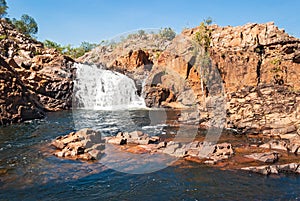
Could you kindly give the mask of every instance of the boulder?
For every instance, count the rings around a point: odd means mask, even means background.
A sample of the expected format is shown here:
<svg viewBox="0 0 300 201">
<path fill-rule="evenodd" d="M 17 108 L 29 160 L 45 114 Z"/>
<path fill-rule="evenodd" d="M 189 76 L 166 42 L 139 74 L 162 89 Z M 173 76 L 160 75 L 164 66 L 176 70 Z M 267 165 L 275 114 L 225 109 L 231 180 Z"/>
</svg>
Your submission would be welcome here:
<svg viewBox="0 0 300 201">
<path fill-rule="evenodd" d="M 75 159 L 90 160 L 96 160 L 100 159 L 104 152 L 105 146 L 105 142 L 101 137 L 101 133 L 97 131 L 87 128 L 88 129 L 83 129 L 76 132 L 72 132 L 67 135 L 58 137 L 56 139 L 52 141 L 51 145 L 52 145 L 58 149 L 59 150 L 54 153 L 55 156 L 60 157 L 66 157 Z"/>
</svg>

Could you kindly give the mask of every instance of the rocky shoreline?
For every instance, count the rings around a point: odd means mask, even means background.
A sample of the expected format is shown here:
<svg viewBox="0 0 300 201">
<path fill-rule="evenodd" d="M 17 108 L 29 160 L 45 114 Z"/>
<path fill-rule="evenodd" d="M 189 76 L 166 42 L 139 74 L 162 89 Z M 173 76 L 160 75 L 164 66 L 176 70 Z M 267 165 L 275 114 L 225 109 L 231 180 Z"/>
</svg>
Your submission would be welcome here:
<svg viewBox="0 0 300 201">
<path fill-rule="evenodd" d="M 272 140 L 264 144 L 259 145 L 255 143 L 248 144 L 244 141 L 238 144 L 233 144 L 225 142 L 215 143 L 209 143 L 197 138 L 191 142 L 178 142 L 171 139 L 166 139 L 162 140 L 159 136 L 149 136 L 141 131 L 125 132 L 120 132 L 115 136 L 102 138 L 100 132 L 90 129 L 83 129 L 64 136 L 61 136 L 52 141 L 51 145 L 55 147 L 54 154 L 55 156 L 69 159 L 90 161 L 97 160 L 101 162 L 101 158 L 106 154 L 105 146 L 111 146 L 122 151 L 136 155 L 149 154 L 165 154 L 177 158 L 181 158 L 199 163 L 206 164 L 213 167 L 219 167 L 223 169 L 238 169 L 267 175 L 271 174 L 290 173 L 300 174 L 299 151 L 300 153 L 300 136 L 298 135 L 293 137 L 290 144 L 298 149 L 290 150 L 283 145 L 281 140 L 276 141 Z M 293 157 L 287 156 L 293 153 Z"/>
</svg>

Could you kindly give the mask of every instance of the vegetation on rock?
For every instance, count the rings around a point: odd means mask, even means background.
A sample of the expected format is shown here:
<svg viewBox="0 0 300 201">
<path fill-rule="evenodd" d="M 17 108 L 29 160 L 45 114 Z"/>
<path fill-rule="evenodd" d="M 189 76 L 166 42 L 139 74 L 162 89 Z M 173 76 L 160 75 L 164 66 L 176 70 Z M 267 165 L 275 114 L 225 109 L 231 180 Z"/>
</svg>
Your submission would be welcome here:
<svg viewBox="0 0 300 201">
<path fill-rule="evenodd" d="M 207 27 L 212 23 L 212 19 L 210 18 L 208 18 L 204 20 L 200 23 L 200 25 L 198 29 L 200 29 L 196 32 L 195 37 L 195 41 L 199 43 L 200 45 L 204 47 L 206 52 L 207 52 L 211 44 L 211 37 L 212 31 Z"/>
<path fill-rule="evenodd" d="M 5 17 L 7 15 L 7 11 L 8 7 L 6 1 L 4 0 L 0 0 L 0 18 Z"/>
<path fill-rule="evenodd" d="M 26 14 L 23 14 L 20 20 L 18 20 L 14 18 L 12 20 L 12 24 L 15 26 L 16 30 L 28 36 L 34 36 L 38 31 L 38 26 L 35 20 L 30 16 Z"/>
<path fill-rule="evenodd" d="M 163 38 L 165 38 L 169 40 L 171 40 L 175 38 L 176 34 L 174 30 L 172 30 L 169 26 L 168 28 L 164 28 L 159 31 L 158 35 Z"/>
<path fill-rule="evenodd" d="M 12 24 L 18 32 L 25 34 L 27 36 L 33 37 L 38 31 L 38 27 L 37 23 L 34 18 L 30 16 L 27 14 L 23 14 L 20 20 L 18 20 L 14 18 L 12 19 L 6 18 L 6 21 Z M 0 18 L 4 18 L 7 14 L 7 10 L 8 8 L 7 4 L 5 0 L 0 0 Z M 4 26 L 1 23 L 2 27 Z"/>
<path fill-rule="evenodd" d="M 62 54 L 64 54 L 71 57 L 75 59 L 76 58 L 83 56 L 85 53 L 90 51 L 94 48 L 97 47 L 97 44 L 86 42 L 82 42 L 80 46 L 78 47 L 73 47 L 69 44 L 65 46 L 63 46 L 53 41 L 47 40 L 44 41 L 44 46 L 48 48 L 53 48 L 55 49 Z"/>
</svg>

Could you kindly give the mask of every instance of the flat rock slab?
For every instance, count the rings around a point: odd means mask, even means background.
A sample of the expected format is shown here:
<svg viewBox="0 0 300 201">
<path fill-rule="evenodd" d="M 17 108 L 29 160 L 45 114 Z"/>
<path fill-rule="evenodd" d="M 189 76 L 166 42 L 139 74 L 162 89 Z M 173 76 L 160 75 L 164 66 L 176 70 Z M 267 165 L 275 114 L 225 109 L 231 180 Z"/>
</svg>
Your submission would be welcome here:
<svg viewBox="0 0 300 201">
<path fill-rule="evenodd" d="M 273 163 L 277 161 L 278 161 L 279 157 L 279 153 L 277 152 L 267 152 L 265 153 L 256 153 L 248 155 L 245 155 L 245 157 L 260 161 L 266 163 Z"/>
</svg>

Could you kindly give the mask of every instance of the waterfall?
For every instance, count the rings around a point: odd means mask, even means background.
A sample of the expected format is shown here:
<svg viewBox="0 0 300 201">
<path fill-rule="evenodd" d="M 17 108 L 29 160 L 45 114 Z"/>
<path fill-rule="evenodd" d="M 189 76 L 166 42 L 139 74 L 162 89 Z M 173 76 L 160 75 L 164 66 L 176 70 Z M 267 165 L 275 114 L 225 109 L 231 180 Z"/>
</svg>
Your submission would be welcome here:
<svg viewBox="0 0 300 201">
<path fill-rule="evenodd" d="M 90 65 L 80 64 L 76 63 L 74 67 L 76 68 L 76 78 L 74 81 L 74 89 L 73 108 L 87 109 L 100 110 L 122 109 L 135 108 L 144 108 L 145 104 L 143 98 L 138 96 L 136 87 L 134 81 L 128 77 L 122 74 L 115 72 L 107 70 L 101 69 L 94 65 Z"/>
</svg>

